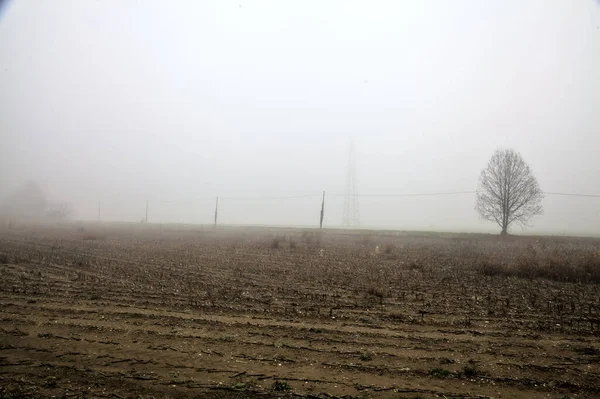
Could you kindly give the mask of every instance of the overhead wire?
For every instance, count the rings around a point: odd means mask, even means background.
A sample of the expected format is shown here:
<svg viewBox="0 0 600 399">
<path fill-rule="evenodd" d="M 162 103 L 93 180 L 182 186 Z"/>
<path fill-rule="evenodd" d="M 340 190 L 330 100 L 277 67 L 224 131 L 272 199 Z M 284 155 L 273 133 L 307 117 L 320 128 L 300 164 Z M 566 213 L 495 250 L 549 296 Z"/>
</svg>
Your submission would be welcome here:
<svg viewBox="0 0 600 399">
<path fill-rule="evenodd" d="M 459 195 L 472 194 L 476 194 L 478 190 L 472 190 L 468 191 L 437 192 L 429 193 L 410 193 L 388 194 L 357 194 L 352 196 L 361 197 L 408 197 L 431 196 Z M 288 196 L 273 196 L 251 197 L 219 196 L 219 200 L 247 200 L 251 201 L 270 200 L 276 200 L 295 199 L 315 197 L 321 197 L 322 193 L 311 194 Z M 550 195 L 579 197 L 600 198 L 600 194 L 575 193 L 555 192 L 550 192 L 546 191 L 542 194 Z M 152 200 L 149 202 L 171 203 L 215 200 L 217 196 L 205 197 L 189 199 L 175 200 Z M 327 193 L 326 191 L 325 195 L 334 197 L 347 196 L 347 194 L 335 193 Z"/>
<path fill-rule="evenodd" d="M 594 194 L 588 194 L 572 193 L 552 192 L 544 192 L 544 194 L 551 195 L 566 196 L 583 197 L 600 198 L 600 195 Z"/>
<path fill-rule="evenodd" d="M 450 195 L 471 194 L 475 194 L 477 191 L 458 191 L 456 192 L 448 192 L 426 193 L 419 193 L 397 194 L 357 194 L 354 196 L 361 197 L 403 197 L 426 196 L 431 196 Z M 338 196 L 346 196 L 346 194 L 327 194 L 325 195 Z"/>
<path fill-rule="evenodd" d="M 286 196 L 258 197 L 219 197 L 219 199 L 230 200 L 273 200 L 292 199 L 305 198 L 314 197 L 318 197 L 322 195 L 323 194 L 309 194 L 305 195 L 290 196 Z"/>
</svg>

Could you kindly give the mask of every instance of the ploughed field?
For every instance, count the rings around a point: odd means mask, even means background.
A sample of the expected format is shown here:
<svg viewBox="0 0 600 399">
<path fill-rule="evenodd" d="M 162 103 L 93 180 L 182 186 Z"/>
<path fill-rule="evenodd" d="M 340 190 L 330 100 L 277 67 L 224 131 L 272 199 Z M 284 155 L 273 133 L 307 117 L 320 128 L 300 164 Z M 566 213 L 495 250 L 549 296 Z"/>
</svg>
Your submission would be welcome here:
<svg viewBox="0 0 600 399">
<path fill-rule="evenodd" d="M 0 397 L 155 397 L 250 397 L 519 398 L 600 398 L 600 241 L 592 239 L 426 234 L 250 228 L 228 228 L 90 223 L 55 226 L 13 226 L 0 228 Z"/>
</svg>

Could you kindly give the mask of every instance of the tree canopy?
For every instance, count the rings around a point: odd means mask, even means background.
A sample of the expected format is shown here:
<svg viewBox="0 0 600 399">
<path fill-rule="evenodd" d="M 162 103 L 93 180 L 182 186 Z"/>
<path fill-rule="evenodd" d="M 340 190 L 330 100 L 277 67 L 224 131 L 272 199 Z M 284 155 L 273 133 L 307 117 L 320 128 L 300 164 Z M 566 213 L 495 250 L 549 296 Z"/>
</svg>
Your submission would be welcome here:
<svg viewBox="0 0 600 399">
<path fill-rule="evenodd" d="M 496 150 L 492 156 L 485 169 L 481 172 L 477 194 L 476 209 L 482 219 L 497 223 L 501 228 L 501 234 L 506 235 L 510 226 L 515 223 L 524 227 L 532 217 L 543 213 L 542 200 L 544 195 L 537 181 L 530 168 L 519 153 L 512 149 Z"/>
</svg>

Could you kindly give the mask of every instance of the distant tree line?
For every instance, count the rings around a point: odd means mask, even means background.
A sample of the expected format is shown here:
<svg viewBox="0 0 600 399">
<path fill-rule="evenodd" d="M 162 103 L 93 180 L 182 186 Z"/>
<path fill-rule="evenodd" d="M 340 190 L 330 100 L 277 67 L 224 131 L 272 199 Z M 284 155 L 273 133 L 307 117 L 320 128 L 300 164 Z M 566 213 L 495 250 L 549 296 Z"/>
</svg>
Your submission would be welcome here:
<svg viewBox="0 0 600 399">
<path fill-rule="evenodd" d="M 29 181 L 7 196 L 0 202 L 0 216 L 10 219 L 25 220 L 39 220 L 43 219 L 50 220 L 65 220 L 70 218 L 73 214 L 73 209 L 70 203 L 49 203 L 45 194 L 37 182 Z"/>
</svg>

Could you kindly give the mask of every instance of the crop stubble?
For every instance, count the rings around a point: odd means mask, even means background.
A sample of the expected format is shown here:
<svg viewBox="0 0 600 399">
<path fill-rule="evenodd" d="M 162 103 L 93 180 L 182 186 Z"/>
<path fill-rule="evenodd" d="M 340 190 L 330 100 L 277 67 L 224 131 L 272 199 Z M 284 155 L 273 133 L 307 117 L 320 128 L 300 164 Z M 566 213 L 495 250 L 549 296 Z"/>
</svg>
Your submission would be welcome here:
<svg viewBox="0 0 600 399">
<path fill-rule="evenodd" d="M 0 275 L 0 392 L 1 396 L 134 397 L 180 397 L 203 396 L 223 398 L 256 396 L 351 397 L 515 397 L 520 398 L 573 397 L 590 398 L 600 396 L 599 285 L 591 281 L 567 282 L 541 278 L 524 278 L 485 271 L 492 261 L 509 269 L 533 254 L 568 253 L 572 256 L 590 256 L 600 249 L 598 240 L 525 237 L 505 239 L 474 235 L 429 235 L 364 232 L 282 230 L 228 228 L 216 230 L 182 226 L 89 224 L 53 226 L 31 226 L 0 230 Z"/>
</svg>

